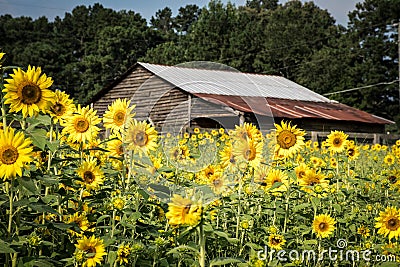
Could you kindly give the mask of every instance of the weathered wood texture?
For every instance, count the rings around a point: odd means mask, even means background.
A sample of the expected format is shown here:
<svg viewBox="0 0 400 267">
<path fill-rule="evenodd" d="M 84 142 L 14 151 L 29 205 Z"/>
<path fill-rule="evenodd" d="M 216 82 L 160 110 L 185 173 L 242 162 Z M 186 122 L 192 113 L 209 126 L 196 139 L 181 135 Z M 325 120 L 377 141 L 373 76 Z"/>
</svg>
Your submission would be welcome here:
<svg viewBox="0 0 400 267">
<path fill-rule="evenodd" d="M 159 132 L 178 132 L 189 125 L 190 119 L 195 118 L 226 117 L 235 117 L 235 111 L 227 106 L 223 106 L 214 104 L 193 96 L 189 97 L 189 93 L 186 92 L 161 79 L 139 65 L 135 69 L 119 82 L 111 87 L 93 103 L 93 108 L 97 110 L 99 116 L 103 116 L 109 105 L 118 98 L 125 98 L 131 100 L 131 104 L 137 105 L 134 110 L 136 113 L 135 118 L 139 120 L 150 120 Z M 204 124 L 209 125 L 209 123 Z"/>
<path fill-rule="evenodd" d="M 157 130 L 163 133 L 167 132 L 176 133 L 181 132 L 188 127 L 219 128 L 233 129 L 235 125 L 239 125 L 239 114 L 241 113 L 225 104 L 220 104 L 212 103 L 189 93 L 156 76 L 138 63 L 134 68 L 118 81 L 104 90 L 95 100 L 92 104 L 94 108 L 98 111 L 98 115 L 102 116 L 112 102 L 119 98 L 125 98 L 131 100 L 131 104 L 135 104 L 136 119 L 141 120 L 148 120 L 153 123 Z M 345 132 L 376 133 L 384 133 L 384 125 L 377 124 L 321 119 L 306 119 L 292 119 L 292 123 L 305 130 L 309 133 L 313 131 L 326 132 L 339 129 Z M 273 118 L 265 116 L 259 116 L 252 113 L 244 113 L 243 117 L 245 121 L 250 122 L 256 125 L 264 131 L 274 128 L 273 122 L 280 122 L 282 119 L 287 120 L 286 118 Z"/>
</svg>

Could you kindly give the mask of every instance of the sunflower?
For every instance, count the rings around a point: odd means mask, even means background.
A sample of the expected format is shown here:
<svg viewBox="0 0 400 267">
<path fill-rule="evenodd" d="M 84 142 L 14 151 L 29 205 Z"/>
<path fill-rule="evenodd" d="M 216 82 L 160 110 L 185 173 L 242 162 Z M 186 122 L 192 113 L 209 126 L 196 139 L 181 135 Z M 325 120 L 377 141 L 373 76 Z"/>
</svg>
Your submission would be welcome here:
<svg viewBox="0 0 400 267">
<path fill-rule="evenodd" d="M 250 123 L 245 122 L 244 124 L 240 126 L 236 125 L 232 135 L 238 139 L 245 140 L 249 139 L 255 141 L 259 141 L 262 139 L 262 135 L 260 131 L 257 128 L 257 127 Z M 224 129 L 220 128 L 223 130 L 218 133 L 224 134 Z"/>
<path fill-rule="evenodd" d="M 255 169 L 254 178 L 254 182 L 258 184 L 263 187 L 263 188 L 267 186 L 267 177 L 269 170 L 267 166 L 261 166 Z"/>
<path fill-rule="evenodd" d="M 284 236 L 277 234 L 271 234 L 268 239 L 268 246 L 273 249 L 278 250 L 276 251 L 282 250 L 282 246 L 286 243 Z"/>
<path fill-rule="evenodd" d="M 124 153 L 124 149 L 123 144 L 119 135 L 112 135 L 108 138 L 110 138 L 110 141 L 107 142 L 107 149 L 108 153 L 107 153 L 109 157 L 114 157 L 118 158 L 122 157 Z"/>
<path fill-rule="evenodd" d="M 132 250 L 131 246 L 129 244 L 127 245 L 122 244 L 118 247 L 117 256 L 117 262 L 119 262 L 119 265 L 126 264 L 128 264 L 129 258 L 131 256 Z"/>
<path fill-rule="evenodd" d="M 361 236 L 365 238 L 369 236 L 370 236 L 370 230 L 366 227 L 363 225 L 362 225 L 357 229 L 357 233 L 361 235 Z"/>
<path fill-rule="evenodd" d="M 310 193 L 321 193 L 316 191 L 323 191 L 327 189 L 328 185 L 328 181 L 326 180 L 325 179 L 325 175 L 324 175 L 320 172 L 318 172 L 313 169 L 310 169 L 306 170 L 303 178 L 298 180 L 299 185 L 303 191 Z M 318 189 L 320 190 L 315 190 Z"/>
<path fill-rule="evenodd" d="M 304 147 L 304 139 L 305 131 L 298 129 L 296 125 L 291 127 L 290 122 L 286 123 L 282 120 L 281 125 L 277 124 L 274 124 L 276 128 L 275 137 L 276 135 L 276 140 L 275 153 L 277 156 L 277 158 L 289 158 L 299 151 Z"/>
<path fill-rule="evenodd" d="M 233 149 L 231 144 L 227 144 L 219 153 L 220 157 L 220 163 L 222 167 L 231 170 L 236 166 L 236 159 L 234 154 L 233 153 Z"/>
<path fill-rule="evenodd" d="M 82 239 L 78 240 L 78 244 L 75 245 L 78 251 L 76 252 L 81 253 L 83 253 L 82 261 L 83 261 L 82 267 L 95 267 L 97 263 L 98 264 L 100 265 L 102 260 L 103 260 L 103 256 L 107 255 L 103 242 L 103 240 L 94 236 L 92 236 L 88 238 L 84 236 Z"/>
<path fill-rule="evenodd" d="M 334 232 L 335 226 L 334 226 L 336 222 L 333 218 L 326 214 L 322 214 L 315 217 L 313 222 L 312 229 L 313 227 L 313 232 L 317 234 L 317 237 L 324 238 L 328 237 L 328 236 Z"/>
<path fill-rule="evenodd" d="M 131 101 L 126 99 L 116 99 L 112 104 L 108 106 L 108 110 L 104 113 L 103 120 L 103 124 L 106 129 L 110 129 L 112 133 L 121 132 L 125 124 L 125 122 L 129 122 L 136 114 L 131 112 L 135 108 L 135 104 L 130 106 Z"/>
<path fill-rule="evenodd" d="M 53 83 L 52 77 L 47 77 L 46 74 L 41 74 L 41 67 L 33 67 L 29 66 L 27 72 L 26 72 L 19 68 L 16 71 L 14 68 L 14 74 L 11 74 L 12 79 L 4 79 L 8 83 L 4 85 L 3 92 L 6 93 L 4 97 L 5 99 L 5 104 L 10 104 L 10 112 L 17 112 L 22 111 L 23 118 L 36 116 L 41 111 L 46 113 L 51 105 L 55 103 L 55 93 L 48 89 Z"/>
<path fill-rule="evenodd" d="M 208 184 L 212 183 L 215 180 L 221 177 L 222 177 L 222 171 L 223 171 L 219 165 L 209 165 L 203 169 L 196 174 L 196 176 L 198 183 L 203 184 Z"/>
<path fill-rule="evenodd" d="M 284 171 L 277 169 L 271 169 L 268 173 L 268 174 L 265 180 L 266 182 L 266 186 L 265 188 L 274 194 L 282 192 L 284 192 L 288 189 L 289 185 L 289 181 L 287 176 Z M 282 183 L 282 184 L 270 190 L 274 185 L 276 183 Z"/>
<path fill-rule="evenodd" d="M 246 162 L 251 166 L 255 168 L 260 164 L 263 159 L 262 155 L 264 142 L 259 142 L 252 139 L 247 139 L 249 140 L 237 140 L 239 141 L 234 143 L 233 152 L 234 155 L 238 160 Z"/>
<path fill-rule="evenodd" d="M 87 106 L 82 108 L 79 104 L 75 113 L 67 117 L 62 132 L 63 135 L 68 136 L 68 142 L 77 142 L 81 143 L 84 142 L 89 141 L 96 138 L 100 129 L 97 126 L 101 121 L 96 114 L 96 111 Z"/>
<path fill-rule="evenodd" d="M 0 69 L 2 67 L 1 63 L 2 59 L 5 54 L 6 53 L 0 52 Z"/>
<path fill-rule="evenodd" d="M 127 149 L 139 154 L 146 153 L 149 151 L 156 150 L 157 146 L 157 137 L 158 135 L 156 130 L 151 126 L 144 121 L 139 122 L 135 119 L 130 122 L 124 134 L 124 143 L 127 143 Z"/>
<path fill-rule="evenodd" d="M 395 156 L 391 154 L 387 154 L 384 158 L 384 163 L 388 165 L 389 165 L 389 166 L 394 164 L 396 159 L 395 160 Z"/>
<path fill-rule="evenodd" d="M 79 183 L 83 185 L 84 185 L 88 191 L 97 189 L 101 184 L 103 184 L 104 175 L 100 168 L 97 164 L 97 162 L 96 158 L 90 158 L 92 159 L 85 160 L 77 170 L 78 175 L 84 180 Z"/>
<path fill-rule="evenodd" d="M 187 145 L 178 145 L 180 146 L 176 146 L 171 149 L 169 155 L 170 153 L 170 159 L 172 159 L 174 161 L 184 161 L 189 159 L 190 157 L 190 153 L 189 149 Z"/>
<path fill-rule="evenodd" d="M 225 196 L 229 194 L 230 190 L 229 189 L 225 178 L 221 175 L 222 176 L 214 176 L 209 180 L 208 184 L 211 188 L 215 194 L 221 194 Z"/>
<path fill-rule="evenodd" d="M 168 212 L 166 213 L 166 217 L 169 221 L 169 224 L 174 225 L 186 225 L 195 226 L 201 219 L 202 209 L 200 203 L 195 203 L 188 199 L 181 197 L 180 195 L 174 194 L 173 198 L 172 198 L 170 203 L 168 203 Z"/>
<path fill-rule="evenodd" d="M 346 153 L 349 160 L 353 160 L 353 161 L 357 159 L 360 154 L 358 146 L 357 146 L 350 142 L 348 142 L 348 145 L 346 147 Z"/>
<path fill-rule="evenodd" d="M 312 156 L 311 158 L 310 156 L 310 161 L 313 165 L 314 168 L 318 168 L 324 165 L 325 163 L 322 159 L 318 157 Z"/>
<path fill-rule="evenodd" d="M 304 163 L 300 163 L 302 164 L 298 164 L 300 165 L 294 168 L 296 169 L 294 169 L 296 174 L 297 179 L 303 179 L 305 176 L 307 170 L 309 170 L 309 167 Z"/>
<path fill-rule="evenodd" d="M 389 240 L 393 238 L 397 239 L 400 235 L 400 211 L 395 207 L 387 207 L 384 212 L 380 212 L 380 216 L 376 218 L 377 222 L 375 225 L 375 228 L 379 228 L 378 233 L 384 235 L 385 237 L 388 236 Z"/>
<path fill-rule="evenodd" d="M 53 119 L 54 123 L 60 122 L 62 124 L 68 116 L 72 115 L 75 110 L 76 109 L 72 99 L 69 98 L 69 95 L 59 90 L 55 90 L 55 101 L 51 107 L 50 106 L 49 113 L 50 115 Z"/>
<path fill-rule="evenodd" d="M 15 130 L 12 128 L 5 128 L 2 130 L 0 130 L 0 177 L 4 179 L 10 179 L 16 176 L 22 176 L 22 172 L 26 167 L 28 163 L 32 162 L 33 149 L 31 145 L 32 141 L 28 138 L 26 138 L 22 132 L 17 132 L 15 135 Z"/>
<path fill-rule="evenodd" d="M 86 232 L 84 231 L 88 231 L 90 224 L 87 218 L 84 214 L 80 214 L 79 212 L 74 213 L 76 214 L 70 215 L 69 216 L 67 222 L 68 223 L 73 223 L 77 224 L 77 225 L 81 231 Z M 82 233 L 78 233 L 73 230 L 69 230 L 72 236 L 82 236 Z"/>
<path fill-rule="evenodd" d="M 347 141 L 348 135 L 342 132 L 343 131 L 338 131 L 334 130 L 336 131 L 331 131 L 331 133 L 327 136 L 326 143 L 330 150 L 336 153 L 340 153 L 345 149 Z"/>
</svg>

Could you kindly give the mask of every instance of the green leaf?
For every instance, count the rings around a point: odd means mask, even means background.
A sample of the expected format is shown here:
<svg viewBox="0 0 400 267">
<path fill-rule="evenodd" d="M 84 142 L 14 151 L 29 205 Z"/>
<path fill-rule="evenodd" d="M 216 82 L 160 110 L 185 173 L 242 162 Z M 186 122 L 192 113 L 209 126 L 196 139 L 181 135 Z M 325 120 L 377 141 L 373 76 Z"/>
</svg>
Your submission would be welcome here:
<svg viewBox="0 0 400 267">
<path fill-rule="evenodd" d="M 227 233 L 219 231 L 214 231 L 215 234 L 226 239 L 229 243 L 234 244 L 238 243 L 239 241 L 238 239 L 234 238 L 230 238 Z"/>
<path fill-rule="evenodd" d="M 61 143 L 57 140 L 51 142 L 49 141 L 47 142 L 47 146 L 51 152 L 55 152 L 59 146 L 60 144 Z"/>
<path fill-rule="evenodd" d="M 332 206 L 336 211 L 340 213 L 342 211 L 342 207 L 338 204 L 332 204 Z"/>
<path fill-rule="evenodd" d="M 10 247 L 9 248 L 9 244 L 0 239 L 0 253 L 15 253 L 16 251 Z"/>
<path fill-rule="evenodd" d="M 192 247 L 185 245 L 181 245 L 179 246 L 174 248 L 170 250 L 165 254 L 169 255 L 167 254 L 181 253 L 185 251 L 191 251 L 197 254 L 199 254 L 199 251 L 196 249 Z"/>
<path fill-rule="evenodd" d="M 312 240 L 306 240 L 302 243 L 305 245 L 317 245 L 318 243 L 318 241 L 314 239 Z"/>
<path fill-rule="evenodd" d="M 65 230 L 73 228 L 73 225 L 72 224 L 58 223 L 54 223 L 53 221 L 52 225 L 56 228 L 63 230 Z"/>
<path fill-rule="evenodd" d="M 24 177 L 20 177 L 18 180 L 19 183 L 29 191 L 34 194 L 38 194 L 39 192 L 38 188 L 37 187 L 33 180 L 30 178 Z"/>
<path fill-rule="evenodd" d="M 46 130 L 42 129 L 33 129 L 32 131 L 28 132 L 28 135 L 31 139 L 33 144 L 42 150 L 44 150 L 47 143 L 48 143 L 47 141 L 46 134 L 47 134 Z"/>
<path fill-rule="evenodd" d="M 304 203 L 297 205 L 293 207 L 293 213 L 299 212 L 298 211 L 306 208 L 310 206 L 310 203 Z"/>
<path fill-rule="evenodd" d="M 30 203 L 28 206 L 32 209 L 39 212 L 45 212 L 52 213 L 57 215 L 61 215 L 58 212 L 49 206 L 45 204 L 37 203 Z"/>
<path fill-rule="evenodd" d="M 98 224 L 103 221 L 105 220 L 105 219 L 110 217 L 110 215 L 103 215 L 101 216 L 97 219 L 96 224 Z"/>
<path fill-rule="evenodd" d="M 117 251 L 110 251 L 108 254 L 108 263 L 111 265 L 109 266 L 113 266 L 114 263 L 117 257 Z"/>
<path fill-rule="evenodd" d="M 210 261 L 210 267 L 213 266 L 219 266 L 234 263 L 238 263 L 242 262 L 241 260 L 233 258 L 218 258 Z"/>
<path fill-rule="evenodd" d="M 25 120 L 31 125 L 28 126 L 32 127 L 40 124 L 45 126 L 49 126 L 51 123 L 51 118 L 47 115 L 39 115 L 35 117 L 30 117 Z"/>
<path fill-rule="evenodd" d="M 247 243 L 243 246 L 247 246 L 256 251 L 258 251 L 263 249 L 263 247 L 258 244 L 253 243 L 249 242 Z"/>
<path fill-rule="evenodd" d="M 282 185 L 284 184 L 281 182 L 275 182 L 268 190 L 268 191 L 272 191 L 272 190 L 281 186 Z"/>
<path fill-rule="evenodd" d="M 398 263 L 392 262 L 384 262 L 376 266 L 381 267 L 397 267 L 399 266 Z"/>
</svg>

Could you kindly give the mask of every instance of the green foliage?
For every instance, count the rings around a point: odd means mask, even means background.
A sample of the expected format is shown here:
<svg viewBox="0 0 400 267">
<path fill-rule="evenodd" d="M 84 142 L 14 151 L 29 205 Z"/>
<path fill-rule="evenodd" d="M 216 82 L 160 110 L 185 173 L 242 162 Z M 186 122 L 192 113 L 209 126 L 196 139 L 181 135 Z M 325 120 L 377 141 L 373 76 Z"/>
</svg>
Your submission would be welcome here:
<svg viewBox="0 0 400 267">
<path fill-rule="evenodd" d="M 87 103 L 98 91 L 112 82 L 138 60 L 146 62 L 172 65 L 192 61 L 211 61 L 225 64 L 245 72 L 281 75 L 322 94 L 377 84 L 372 87 L 328 96 L 333 99 L 383 117 L 400 122 L 398 86 L 394 81 L 398 78 L 397 22 L 399 21 L 400 7 L 398 0 L 367 0 L 358 4 L 349 15 L 349 24 L 345 27 L 337 24 L 329 12 L 322 9 L 312 2 L 290 1 L 282 4 L 275 0 L 248 0 L 244 6 L 236 6 L 231 3 L 224 4 L 217 0 L 211 0 L 205 8 L 192 4 L 181 7 L 176 15 L 167 7 L 160 9 L 148 22 L 139 14 L 132 11 L 115 11 L 98 4 L 91 6 L 78 6 L 62 18 L 58 17 L 51 23 L 44 16 L 34 20 L 27 17 L 13 18 L 9 15 L 0 16 L 0 48 L 9 55 L 5 64 L 20 66 L 34 64 L 43 68 L 55 81 L 54 85 L 70 94 L 81 103 Z"/>
</svg>

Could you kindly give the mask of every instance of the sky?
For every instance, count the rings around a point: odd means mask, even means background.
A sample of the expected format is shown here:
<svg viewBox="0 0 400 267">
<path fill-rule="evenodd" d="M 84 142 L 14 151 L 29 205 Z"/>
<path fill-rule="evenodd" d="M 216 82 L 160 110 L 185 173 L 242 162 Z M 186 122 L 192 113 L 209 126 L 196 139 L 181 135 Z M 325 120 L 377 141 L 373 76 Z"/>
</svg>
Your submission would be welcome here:
<svg viewBox="0 0 400 267">
<path fill-rule="evenodd" d="M 73 8 L 79 5 L 88 6 L 98 2 L 107 8 L 111 8 L 115 10 L 132 10 L 140 14 L 149 21 L 150 17 L 155 15 L 156 11 L 167 6 L 171 8 L 174 16 L 177 15 L 179 7 L 189 4 L 196 4 L 200 7 L 205 7 L 210 0 L 199 0 L 195 1 L 187 0 L 86 0 L 82 1 L 76 0 L 0 0 L 0 15 L 10 14 L 14 17 L 25 16 L 31 17 L 35 19 L 41 16 L 47 17 L 52 22 L 56 16 L 63 18 L 66 12 L 71 12 Z M 330 14 L 336 19 L 337 24 L 341 24 L 347 27 L 348 18 L 347 14 L 355 8 L 355 4 L 364 0 L 314 0 L 314 3 L 322 9 L 327 9 Z M 237 6 L 241 6 L 245 4 L 247 0 L 229 0 Z M 289 0 L 280 0 L 280 3 L 284 3 Z M 227 4 L 228 0 L 221 1 Z"/>
</svg>

